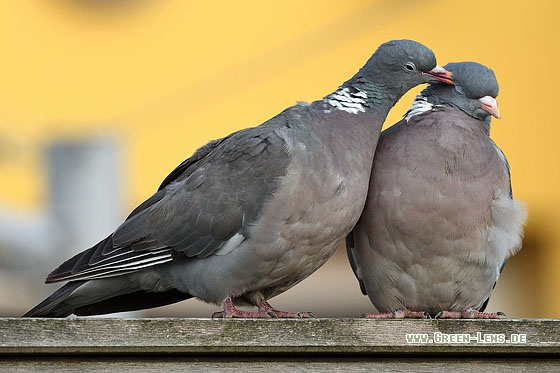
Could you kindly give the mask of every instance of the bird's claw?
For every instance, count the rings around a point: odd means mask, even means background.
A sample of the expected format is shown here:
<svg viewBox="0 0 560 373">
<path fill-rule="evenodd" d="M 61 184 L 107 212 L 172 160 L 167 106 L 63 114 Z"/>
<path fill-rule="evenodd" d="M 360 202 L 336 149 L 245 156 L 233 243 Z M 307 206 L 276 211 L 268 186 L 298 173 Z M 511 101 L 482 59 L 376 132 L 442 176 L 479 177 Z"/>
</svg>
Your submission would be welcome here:
<svg viewBox="0 0 560 373">
<path fill-rule="evenodd" d="M 315 315 L 311 312 L 294 312 L 284 311 L 278 310 L 271 306 L 266 300 L 262 300 L 258 307 L 260 312 L 270 312 L 274 314 L 279 318 L 315 318 Z"/>
<path fill-rule="evenodd" d="M 241 310 L 235 307 L 231 299 L 227 299 L 224 303 L 224 310 L 213 313 L 211 318 L 315 318 L 314 314 L 311 312 L 288 312 L 275 309 L 266 301 L 261 302 L 256 312 Z"/>
<path fill-rule="evenodd" d="M 232 301 L 228 298 L 224 303 L 224 310 L 216 312 L 212 314 L 212 318 L 277 318 L 278 316 L 272 312 L 268 310 L 260 309 L 256 312 L 240 310 L 241 309 L 236 308 Z"/>
<path fill-rule="evenodd" d="M 266 311 L 262 312 L 256 312 L 244 311 L 236 309 L 236 311 L 232 312 L 221 311 L 215 312 L 211 315 L 213 319 L 222 318 L 222 319 L 229 318 L 278 318 L 278 316 L 271 312 Z"/>
<path fill-rule="evenodd" d="M 481 312 L 476 310 L 472 308 L 468 308 L 462 311 L 441 311 L 436 314 L 435 319 L 498 319 L 507 315 L 502 312 L 488 313 L 490 312 Z"/>
<path fill-rule="evenodd" d="M 212 319 L 225 318 L 226 318 L 225 313 L 224 311 L 216 311 L 218 312 L 214 312 L 211 317 Z"/>
</svg>

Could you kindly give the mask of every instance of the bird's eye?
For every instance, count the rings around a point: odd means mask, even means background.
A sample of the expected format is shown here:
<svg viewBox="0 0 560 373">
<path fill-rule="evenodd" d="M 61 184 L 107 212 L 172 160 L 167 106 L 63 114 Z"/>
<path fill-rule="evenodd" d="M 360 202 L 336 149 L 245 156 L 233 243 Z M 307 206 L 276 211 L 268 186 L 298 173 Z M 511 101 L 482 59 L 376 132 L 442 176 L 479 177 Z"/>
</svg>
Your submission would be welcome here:
<svg viewBox="0 0 560 373">
<path fill-rule="evenodd" d="M 416 71 L 416 67 L 414 63 L 412 62 L 405 62 L 403 66 L 404 70 L 408 72 L 411 72 Z"/>
<path fill-rule="evenodd" d="M 461 86 L 455 85 L 455 89 L 459 94 L 464 95 L 464 92 Z"/>
</svg>

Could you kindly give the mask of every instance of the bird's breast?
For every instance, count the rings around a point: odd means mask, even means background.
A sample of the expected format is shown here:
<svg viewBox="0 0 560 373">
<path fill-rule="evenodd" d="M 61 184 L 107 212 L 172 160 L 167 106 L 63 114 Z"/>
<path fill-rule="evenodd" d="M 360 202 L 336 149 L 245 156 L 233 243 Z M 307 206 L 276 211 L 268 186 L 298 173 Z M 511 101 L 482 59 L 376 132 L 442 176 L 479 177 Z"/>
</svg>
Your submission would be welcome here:
<svg viewBox="0 0 560 373">
<path fill-rule="evenodd" d="M 367 164 L 368 159 L 340 159 L 340 155 L 327 146 L 312 146 L 302 142 L 293 144 L 290 150 L 291 160 L 286 173 L 272 199 L 266 203 L 258 223 L 251 228 L 250 236 L 254 243 L 264 249 L 258 251 L 259 261 L 263 266 L 270 266 L 265 281 L 282 283 L 307 277 L 325 263 L 332 255 L 340 243 L 350 231 L 358 219 L 365 203 L 371 163 Z"/>
</svg>

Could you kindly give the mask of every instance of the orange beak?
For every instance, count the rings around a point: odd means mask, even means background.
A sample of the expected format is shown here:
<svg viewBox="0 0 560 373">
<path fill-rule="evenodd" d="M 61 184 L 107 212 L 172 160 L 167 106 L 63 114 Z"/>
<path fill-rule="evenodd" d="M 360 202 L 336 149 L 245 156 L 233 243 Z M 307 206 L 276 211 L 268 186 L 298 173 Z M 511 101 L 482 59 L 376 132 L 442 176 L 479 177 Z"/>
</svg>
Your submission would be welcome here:
<svg viewBox="0 0 560 373">
<path fill-rule="evenodd" d="M 499 119 L 500 119 L 500 110 L 499 110 L 497 102 L 493 97 L 489 96 L 485 96 L 477 100 L 483 109 L 490 114 Z"/>
<path fill-rule="evenodd" d="M 436 65 L 432 70 L 422 73 L 429 76 L 435 81 L 441 82 L 447 84 L 453 85 L 452 77 L 452 73 L 448 71 L 444 68 L 442 66 Z"/>
</svg>

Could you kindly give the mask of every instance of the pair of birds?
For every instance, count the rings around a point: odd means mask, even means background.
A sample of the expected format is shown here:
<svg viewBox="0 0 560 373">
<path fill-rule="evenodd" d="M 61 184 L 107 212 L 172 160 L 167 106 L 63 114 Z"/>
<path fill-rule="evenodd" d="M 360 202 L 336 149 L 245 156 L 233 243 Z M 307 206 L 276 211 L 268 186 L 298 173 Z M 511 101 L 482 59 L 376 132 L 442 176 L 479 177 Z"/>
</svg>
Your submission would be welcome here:
<svg viewBox="0 0 560 373">
<path fill-rule="evenodd" d="M 503 154 L 489 138 L 490 116 L 500 117 L 495 99 L 499 88 L 492 70 L 475 63 L 454 63 L 440 68 L 431 49 L 411 40 L 397 40 L 382 44 L 358 73 L 320 101 L 292 106 L 258 127 L 245 129 L 206 144 L 171 172 L 154 195 L 137 207 L 109 237 L 63 263 L 48 276 L 46 282 L 68 282 L 23 317 L 59 317 L 111 313 L 161 306 L 193 297 L 224 306 L 215 317 L 310 317 L 311 313 L 276 310 L 267 300 L 291 288 L 323 265 L 346 237 L 350 262 L 363 290 L 377 309 L 370 317 L 422 317 L 439 314 L 443 317 L 498 317 L 482 312 L 505 262 L 520 246 L 526 210 L 512 199 L 508 164 Z M 405 119 L 379 135 L 388 112 L 406 91 L 422 83 L 431 83 L 415 101 Z M 256 306 L 256 311 L 239 310 L 238 305 Z"/>
</svg>

